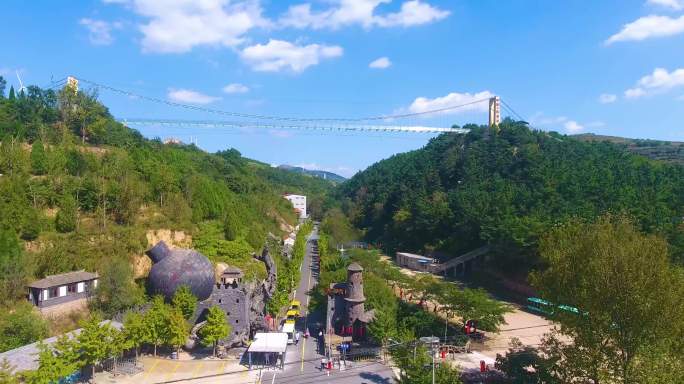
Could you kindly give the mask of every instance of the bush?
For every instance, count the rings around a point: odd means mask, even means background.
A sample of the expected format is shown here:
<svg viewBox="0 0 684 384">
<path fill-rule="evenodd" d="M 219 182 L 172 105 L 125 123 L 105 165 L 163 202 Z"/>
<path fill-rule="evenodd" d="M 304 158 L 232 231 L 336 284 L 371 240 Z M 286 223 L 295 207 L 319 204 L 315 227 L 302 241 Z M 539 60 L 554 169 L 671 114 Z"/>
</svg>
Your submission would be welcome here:
<svg viewBox="0 0 684 384">
<path fill-rule="evenodd" d="M 56 228 L 59 232 L 66 233 L 74 231 L 76 229 L 78 217 L 77 216 L 77 208 L 75 199 L 70 195 L 65 195 L 62 199 L 60 203 L 59 210 L 56 216 L 55 223 Z"/>
<path fill-rule="evenodd" d="M 47 323 L 35 310 L 31 304 L 27 302 L 21 302 L 12 312 L 6 311 L 0 317 L 0 352 L 2 352 L 28 344 L 47 337 L 48 333 Z"/>
</svg>

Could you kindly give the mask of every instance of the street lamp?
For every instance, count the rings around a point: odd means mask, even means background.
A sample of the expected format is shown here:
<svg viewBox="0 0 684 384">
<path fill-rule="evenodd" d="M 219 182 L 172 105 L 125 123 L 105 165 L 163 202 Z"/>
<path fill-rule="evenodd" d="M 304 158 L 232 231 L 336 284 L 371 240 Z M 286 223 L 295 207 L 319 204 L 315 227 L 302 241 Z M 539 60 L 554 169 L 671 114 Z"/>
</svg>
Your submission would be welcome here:
<svg viewBox="0 0 684 384">
<path fill-rule="evenodd" d="M 440 340 L 439 337 L 431 336 L 429 337 L 422 337 L 421 336 L 420 341 L 426 344 L 430 344 L 431 346 L 432 364 L 432 384 L 435 384 L 435 353 L 434 348 L 435 344 L 439 343 Z"/>
</svg>

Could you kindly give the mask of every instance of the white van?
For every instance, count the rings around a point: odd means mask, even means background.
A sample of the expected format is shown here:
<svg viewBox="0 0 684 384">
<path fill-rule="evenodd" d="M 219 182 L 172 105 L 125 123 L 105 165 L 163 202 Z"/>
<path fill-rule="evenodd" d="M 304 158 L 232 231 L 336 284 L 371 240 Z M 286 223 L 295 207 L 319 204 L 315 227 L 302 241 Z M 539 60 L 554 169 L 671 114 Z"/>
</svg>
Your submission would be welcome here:
<svg viewBox="0 0 684 384">
<path fill-rule="evenodd" d="M 287 343 L 289 344 L 293 344 L 294 343 L 295 325 L 296 324 L 286 322 L 282 327 L 281 332 L 286 333 L 287 333 L 288 337 Z"/>
</svg>

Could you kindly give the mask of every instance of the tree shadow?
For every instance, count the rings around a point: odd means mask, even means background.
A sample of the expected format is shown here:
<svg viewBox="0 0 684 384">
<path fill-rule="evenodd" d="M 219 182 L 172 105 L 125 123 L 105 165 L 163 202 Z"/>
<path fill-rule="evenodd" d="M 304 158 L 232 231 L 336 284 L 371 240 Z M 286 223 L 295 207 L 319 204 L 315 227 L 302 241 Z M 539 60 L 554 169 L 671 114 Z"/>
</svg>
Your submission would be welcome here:
<svg viewBox="0 0 684 384">
<path fill-rule="evenodd" d="M 390 384 L 393 382 L 391 378 L 383 377 L 375 373 L 362 372 L 359 375 L 362 379 L 367 380 L 373 383 L 384 384 Z"/>
</svg>

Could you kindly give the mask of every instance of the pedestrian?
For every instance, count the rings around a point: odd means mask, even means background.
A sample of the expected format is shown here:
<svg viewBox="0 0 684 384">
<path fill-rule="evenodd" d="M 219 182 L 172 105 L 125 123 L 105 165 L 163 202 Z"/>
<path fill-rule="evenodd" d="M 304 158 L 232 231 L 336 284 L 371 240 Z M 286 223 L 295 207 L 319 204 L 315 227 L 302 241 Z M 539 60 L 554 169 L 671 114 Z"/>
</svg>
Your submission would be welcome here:
<svg viewBox="0 0 684 384">
<path fill-rule="evenodd" d="M 299 345 L 298 344 L 300 337 L 300 333 L 298 330 L 295 334 L 295 345 Z"/>
</svg>

